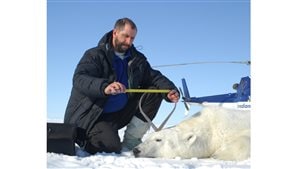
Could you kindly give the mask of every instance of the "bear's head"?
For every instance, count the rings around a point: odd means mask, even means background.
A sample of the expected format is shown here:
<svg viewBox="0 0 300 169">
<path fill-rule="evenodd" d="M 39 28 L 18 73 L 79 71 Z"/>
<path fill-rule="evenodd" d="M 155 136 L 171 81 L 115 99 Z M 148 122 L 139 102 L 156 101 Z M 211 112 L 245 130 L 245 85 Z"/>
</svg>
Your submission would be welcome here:
<svg viewBox="0 0 300 169">
<path fill-rule="evenodd" d="M 177 157 L 186 158 L 190 158 L 195 157 L 195 154 L 201 153 L 201 148 L 203 143 L 201 143 L 201 138 L 192 132 L 188 131 L 183 132 L 174 127 L 175 128 L 170 128 L 162 130 L 158 132 L 154 132 L 149 134 L 145 141 L 133 149 L 133 154 L 134 152 L 135 157 L 147 157 L 158 158 L 156 157 L 165 158 L 173 158 Z"/>
</svg>

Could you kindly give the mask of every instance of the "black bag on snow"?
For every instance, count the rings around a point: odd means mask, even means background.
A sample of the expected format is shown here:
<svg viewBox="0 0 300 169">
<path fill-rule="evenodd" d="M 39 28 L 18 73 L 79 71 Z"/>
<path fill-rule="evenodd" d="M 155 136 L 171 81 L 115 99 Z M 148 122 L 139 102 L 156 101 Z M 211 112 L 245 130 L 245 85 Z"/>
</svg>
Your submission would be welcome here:
<svg viewBox="0 0 300 169">
<path fill-rule="evenodd" d="M 62 154 L 71 155 L 75 155 L 75 145 L 76 133 L 77 129 L 75 125 L 75 124 L 54 123 L 47 123 L 47 152 L 62 153 Z"/>
</svg>

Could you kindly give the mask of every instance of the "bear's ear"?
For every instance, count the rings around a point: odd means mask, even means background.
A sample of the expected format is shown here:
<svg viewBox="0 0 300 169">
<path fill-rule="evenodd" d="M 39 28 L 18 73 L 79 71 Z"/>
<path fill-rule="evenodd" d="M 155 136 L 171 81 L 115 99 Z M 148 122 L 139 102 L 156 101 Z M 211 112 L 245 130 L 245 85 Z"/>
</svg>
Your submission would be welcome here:
<svg viewBox="0 0 300 169">
<path fill-rule="evenodd" d="M 190 132 L 191 133 L 186 133 L 184 139 L 185 137 L 185 139 L 188 144 L 192 144 L 196 141 L 197 137 L 197 136 Z"/>
</svg>

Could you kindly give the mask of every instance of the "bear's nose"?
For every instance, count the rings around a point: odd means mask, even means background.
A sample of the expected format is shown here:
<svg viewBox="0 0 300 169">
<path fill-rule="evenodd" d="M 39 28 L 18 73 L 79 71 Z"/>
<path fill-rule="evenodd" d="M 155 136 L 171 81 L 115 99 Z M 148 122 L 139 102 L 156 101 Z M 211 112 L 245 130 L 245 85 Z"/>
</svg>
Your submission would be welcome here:
<svg viewBox="0 0 300 169">
<path fill-rule="evenodd" d="M 138 148 L 134 148 L 133 151 L 135 157 L 137 157 L 140 152 L 141 152 Z"/>
</svg>

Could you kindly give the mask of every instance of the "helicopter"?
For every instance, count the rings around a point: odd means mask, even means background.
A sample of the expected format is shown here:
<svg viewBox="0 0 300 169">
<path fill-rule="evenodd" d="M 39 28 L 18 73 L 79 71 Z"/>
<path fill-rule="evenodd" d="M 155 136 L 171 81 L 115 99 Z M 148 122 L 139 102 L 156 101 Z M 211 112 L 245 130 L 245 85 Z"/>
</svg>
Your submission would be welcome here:
<svg viewBox="0 0 300 169">
<path fill-rule="evenodd" d="M 180 92 L 182 96 L 182 99 L 184 103 L 186 110 L 189 111 L 190 107 L 190 105 L 211 106 L 218 106 L 227 108 L 243 110 L 247 110 L 251 109 L 251 80 L 250 76 L 244 76 L 246 77 L 241 77 L 240 82 L 238 83 L 233 84 L 233 89 L 237 91 L 234 93 L 228 93 L 208 96 L 196 97 L 191 97 L 187 85 L 185 78 L 182 78 L 182 84 L 183 90 L 179 87 Z M 249 61 L 217 61 L 213 62 L 202 62 L 182 63 L 178 64 L 162 65 L 156 67 L 158 67 L 182 66 L 186 65 L 195 64 L 219 63 L 225 63 L 244 64 L 249 65 L 252 63 Z"/>
<path fill-rule="evenodd" d="M 241 78 L 239 83 L 237 83 L 233 84 L 233 89 L 237 90 L 236 91 L 235 93 L 229 93 L 216 95 L 197 97 L 190 97 L 189 91 L 187 85 L 186 81 L 183 77 L 182 81 L 183 93 L 180 87 L 180 93 L 181 91 L 183 97 L 182 98 L 185 106 L 188 111 L 190 108 L 189 104 L 196 104 L 194 103 L 204 106 L 208 106 L 210 105 L 217 106 L 234 109 L 249 110 L 251 107 L 251 92 L 250 88 L 251 84 L 251 78 L 248 76 L 246 76 Z"/>
</svg>

